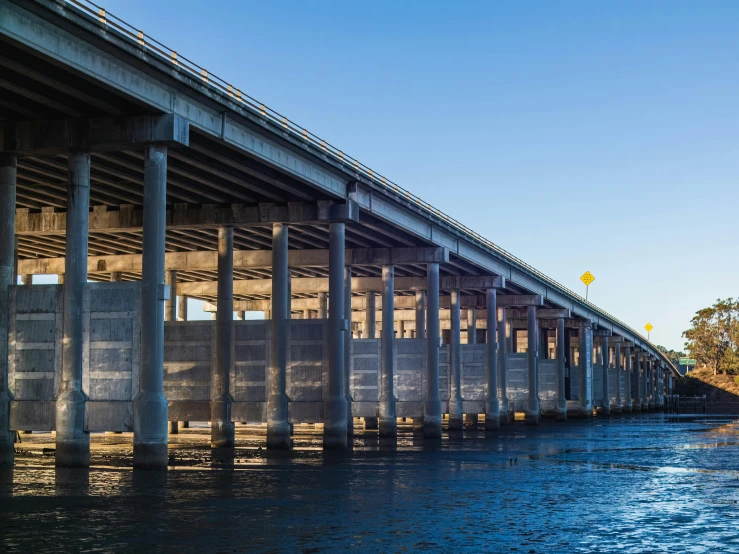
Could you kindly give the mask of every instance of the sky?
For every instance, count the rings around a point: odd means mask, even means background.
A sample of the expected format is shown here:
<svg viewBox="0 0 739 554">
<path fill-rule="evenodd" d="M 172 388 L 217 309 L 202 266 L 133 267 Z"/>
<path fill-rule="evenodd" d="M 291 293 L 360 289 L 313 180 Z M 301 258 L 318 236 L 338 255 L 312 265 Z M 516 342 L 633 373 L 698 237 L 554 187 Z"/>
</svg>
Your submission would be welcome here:
<svg viewBox="0 0 739 554">
<path fill-rule="evenodd" d="M 736 253 L 739 158 L 739 3 L 731 1 L 689 2 L 680 1 L 608 2 L 566 1 L 284 1 L 111 0 L 101 3 L 106 9 L 363 162 L 569 288 L 585 294 L 579 276 L 588 269 L 595 277 L 588 299 L 638 330 L 651 321 L 653 342 L 680 350 L 693 313 L 718 299 L 738 295 L 739 258 Z"/>
</svg>

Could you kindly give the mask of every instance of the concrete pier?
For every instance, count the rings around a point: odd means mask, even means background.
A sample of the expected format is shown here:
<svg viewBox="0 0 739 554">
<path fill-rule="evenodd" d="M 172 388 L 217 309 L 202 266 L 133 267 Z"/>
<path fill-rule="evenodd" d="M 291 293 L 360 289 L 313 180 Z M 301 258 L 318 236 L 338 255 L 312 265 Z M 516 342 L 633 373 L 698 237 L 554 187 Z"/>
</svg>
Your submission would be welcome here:
<svg viewBox="0 0 739 554">
<path fill-rule="evenodd" d="M 473 307 L 467 309 L 467 344 L 477 344 L 477 314 L 476 309 Z"/>
<path fill-rule="evenodd" d="M 647 412 L 648 410 L 649 401 L 648 380 L 648 367 L 647 354 L 644 350 L 640 353 L 641 363 L 641 378 L 640 382 L 641 394 L 641 412 Z"/>
<path fill-rule="evenodd" d="M 218 231 L 218 300 L 216 318 L 216 360 L 211 376 L 211 448 L 234 448 L 234 424 L 231 420 L 231 396 L 229 390 L 229 378 L 232 365 L 233 302 L 233 227 L 221 227 Z"/>
<path fill-rule="evenodd" d="M 352 277 L 351 266 L 345 266 L 344 281 L 344 316 L 346 329 L 343 333 L 344 343 L 344 391 L 347 407 L 347 432 L 348 436 L 353 435 L 354 430 L 352 410 L 351 379 L 352 328 Z"/>
<path fill-rule="evenodd" d="M 422 339 L 426 338 L 426 291 L 416 291 L 415 296 L 415 338 Z"/>
<path fill-rule="evenodd" d="M 463 430 L 463 410 L 461 390 L 461 329 L 460 292 L 457 288 L 450 291 L 450 323 L 451 327 L 450 332 L 450 392 L 448 404 L 448 429 L 450 432 Z"/>
<path fill-rule="evenodd" d="M 323 444 L 325 449 L 347 449 L 347 406 L 344 394 L 344 342 L 343 333 L 347 332 L 344 314 L 345 222 L 330 222 L 329 227 L 329 290 L 328 359 L 328 382 L 327 393 L 328 397 L 324 399 L 324 433 Z M 392 331 L 392 323 L 388 324 Z"/>
<path fill-rule="evenodd" d="M 366 306 L 366 318 L 365 322 L 366 334 L 366 338 L 372 339 L 376 338 L 376 296 L 374 291 L 365 292 Z"/>
<path fill-rule="evenodd" d="M 90 199 L 90 152 L 74 151 L 68 155 L 68 184 L 66 232 L 63 329 L 64 337 L 62 351 L 62 370 L 56 405 L 56 442 L 55 467 L 89 467 L 90 459 L 89 433 L 85 424 L 85 405 L 87 397 L 82 388 L 83 342 L 83 313 L 84 292 L 87 276 L 88 236 Z"/>
<path fill-rule="evenodd" d="M 497 324 L 496 320 L 497 312 L 497 289 L 486 289 L 486 321 L 487 335 L 485 355 L 485 430 L 497 430 L 500 426 L 500 405 L 498 393 L 498 353 Z"/>
<path fill-rule="evenodd" d="M 579 411 L 578 416 L 586 418 L 592 418 L 593 412 L 591 389 L 592 375 L 593 368 L 592 367 L 592 327 L 581 326 L 579 330 L 579 357 L 580 361 L 579 390 Z"/>
<path fill-rule="evenodd" d="M 621 393 L 622 372 L 621 361 L 621 346 L 619 341 L 614 344 L 614 370 L 616 375 L 615 384 L 616 389 L 615 392 L 615 404 L 612 409 L 613 412 L 619 414 L 623 412 L 623 401 Z"/>
<path fill-rule="evenodd" d="M 165 283 L 169 288 L 169 298 L 164 303 L 164 321 L 176 321 L 177 295 L 177 270 L 167 270 L 165 273 Z"/>
<path fill-rule="evenodd" d="M 440 438 L 442 430 L 441 402 L 439 392 L 439 340 L 440 336 L 439 321 L 439 263 L 428 263 L 427 268 L 427 312 L 426 375 L 424 394 L 424 412 L 423 433 L 425 438 Z"/>
<path fill-rule="evenodd" d="M 381 354 L 380 398 L 377 409 L 379 428 L 380 437 L 393 437 L 397 436 L 396 399 L 394 393 L 395 354 L 395 344 L 393 326 L 383 324 L 382 329 Z M 392 322 L 394 317 L 394 265 L 382 265 L 382 312 L 383 322 Z"/>
<path fill-rule="evenodd" d="M 610 362 L 609 337 L 601 336 L 600 351 L 603 378 L 602 379 L 602 414 L 605 416 L 611 416 L 610 388 L 609 378 Z"/>
<path fill-rule="evenodd" d="M 566 372 L 565 361 L 566 347 L 565 324 L 563 317 L 557 318 L 556 339 L 556 384 L 557 390 L 555 404 L 555 416 L 558 421 L 567 421 L 566 381 Z"/>
<path fill-rule="evenodd" d="M 527 424 L 538 425 L 540 420 L 540 403 L 538 394 L 539 386 L 538 363 L 539 351 L 539 333 L 536 306 L 527 306 L 528 352 L 528 392 L 526 412 L 525 416 Z"/>
<path fill-rule="evenodd" d="M 134 468 L 166 469 L 168 461 L 168 406 L 163 390 L 164 314 L 164 302 L 168 296 L 168 291 L 164 285 L 164 269 L 166 202 L 167 147 L 159 144 L 151 144 L 146 147 L 144 163 L 144 200 L 141 299 L 141 361 L 139 391 L 134 400 Z"/>
<path fill-rule="evenodd" d="M 638 348 L 634 348 L 634 354 L 632 370 L 633 372 L 633 382 L 635 387 L 633 393 L 633 412 L 642 412 L 642 381 L 641 374 L 640 353 Z"/>
<path fill-rule="evenodd" d="M 318 295 L 319 305 L 317 313 L 317 319 L 326 319 L 328 312 L 328 300 L 327 293 L 323 292 L 319 292 Z"/>
<path fill-rule="evenodd" d="M 178 299 L 177 304 L 177 321 L 188 321 L 188 303 L 187 301 L 188 297 L 184 295 L 178 295 L 177 298 Z"/>
<path fill-rule="evenodd" d="M 632 390 L 632 370 L 631 347 L 626 346 L 624 350 L 624 358 L 625 366 L 624 370 L 625 388 L 625 396 L 623 404 L 623 412 L 627 413 L 631 413 L 633 409 Z"/>
<path fill-rule="evenodd" d="M 499 381 L 500 415 L 500 425 L 505 426 L 511 421 L 513 414 L 509 412 L 509 400 L 507 394 L 507 350 L 508 346 L 507 333 L 506 307 L 498 307 L 497 319 L 498 355 Z"/>
<path fill-rule="evenodd" d="M 270 363 L 267 369 L 266 381 L 267 393 L 266 405 L 267 427 L 267 449 L 286 449 L 291 447 L 290 428 L 288 420 L 288 400 L 286 392 L 287 370 L 287 322 L 290 308 L 289 285 L 290 274 L 288 266 L 288 226 L 281 224 L 273 224 L 272 264 L 271 345 Z"/>
<path fill-rule="evenodd" d="M 8 327 L 9 305 L 9 287 L 15 284 L 16 275 L 15 262 L 15 242 L 14 238 L 17 166 L 16 155 L 0 152 L 0 466 L 12 466 L 14 462 L 14 443 L 15 433 L 9 429 L 10 399 L 8 376 Z"/>
</svg>

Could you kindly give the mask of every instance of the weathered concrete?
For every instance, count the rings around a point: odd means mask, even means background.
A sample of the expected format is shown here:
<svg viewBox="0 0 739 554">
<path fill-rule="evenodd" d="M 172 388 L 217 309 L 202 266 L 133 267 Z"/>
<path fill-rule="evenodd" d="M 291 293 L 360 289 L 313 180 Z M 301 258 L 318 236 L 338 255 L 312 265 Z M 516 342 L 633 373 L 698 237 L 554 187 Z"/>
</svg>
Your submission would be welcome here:
<svg viewBox="0 0 739 554">
<path fill-rule="evenodd" d="M 56 407 L 56 442 L 55 463 L 57 467 L 88 467 L 90 458 L 89 433 L 86 426 L 85 405 L 88 396 L 82 391 L 83 349 L 83 322 L 82 315 L 85 284 L 87 280 L 88 228 L 90 199 L 90 152 L 73 151 L 68 154 L 69 178 L 68 185 L 65 282 L 64 287 L 64 337 L 62 355 L 62 375 L 59 383 Z"/>
<path fill-rule="evenodd" d="M 615 382 L 615 395 L 616 393 L 615 403 L 612 409 L 613 412 L 619 414 L 623 412 L 623 400 L 621 392 L 622 388 L 623 370 L 621 366 L 621 343 L 617 341 L 614 345 L 614 369 L 616 377 Z"/>
<path fill-rule="evenodd" d="M 267 398 L 266 402 L 267 420 L 267 449 L 286 449 L 291 447 L 290 428 L 288 420 L 288 400 L 286 392 L 287 372 L 287 323 L 289 308 L 289 286 L 290 274 L 288 264 L 288 226 L 281 224 L 273 224 L 272 292 L 271 335 L 271 354 L 266 378 Z"/>
<path fill-rule="evenodd" d="M 381 384 L 380 397 L 377 408 L 379 427 L 379 433 L 381 437 L 393 437 L 397 436 L 396 401 L 394 389 L 395 361 L 395 342 L 393 329 L 392 325 L 383 325 L 382 330 L 381 355 Z M 394 265 L 385 265 L 382 269 L 383 286 L 382 291 L 382 302 L 383 320 L 392 322 L 394 311 Z"/>
<path fill-rule="evenodd" d="M 500 411 L 500 424 L 506 426 L 514 415 L 509 412 L 509 401 L 507 393 L 507 359 L 506 354 L 508 347 L 507 332 L 506 307 L 499 307 L 497 315 L 498 323 L 497 322 L 498 351 Z"/>
<path fill-rule="evenodd" d="M 366 310 L 366 317 L 365 321 L 366 337 L 364 338 L 375 339 L 376 337 L 376 296 L 374 291 L 365 292 Z"/>
<path fill-rule="evenodd" d="M 221 227 L 218 232 L 218 289 L 219 307 L 216 316 L 216 360 L 211 377 L 211 447 L 216 448 L 234 448 L 234 425 L 231 418 L 231 397 L 229 389 L 229 377 L 232 366 L 233 314 L 232 308 L 233 300 L 233 227 Z"/>
<path fill-rule="evenodd" d="M 351 301 L 352 297 L 351 282 L 351 266 L 346 264 L 344 275 L 344 318 L 346 321 L 345 329 L 343 333 L 344 345 L 344 391 L 347 407 L 347 433 L 349 436 L 353 435 L 354 429 L 352 407 L 351 382 L 351 366 L 352 340 L 352 308 Z"/>
<path fill-rule="evenodd" d="M 328 314 L 328 296 L 326 292 L 319 292 L 318 295 L 319 304 L 317 316 L 318 319 L 326 319 Z"/>
<path fill-rule="evenodd" d="M 579 397 L 578 416 L 586 418 L 591 418 L 593 414 L 592 395 L 592 384 L 593 364 L 592 355 L 593 339 L 591 327 L 581 326 L 579 332 Z"/>
<path fill-rule="evenodd" d="M 486 315 L 488 331 L 485 352 L 485 430 L 495 430 L 500 428 L 500 405 L 498 393 L 498 344 L 496 318 L 497 314 L 497 291 L 494 289 L 486 289 L 487 303 L 487 311 Z"/>
<path fill-rule="evenodd" d="M 134 468 L 166 469 L 168 461 L 168 406 L 163 390 L 164 312 L 163 304 L 168 295 L 164 283 L 165 221 L 166 208 L 167 146 L 151 144 L 146 148 L 144 166 L 144 200 L 142 286 L 141 295 L 141 367 L 139 391 L 134 400 Z"/>
<path fill-rule="evenodd" d="M 625 365 L 624 370 L 625 394 L 623 404 L 623 413 L 631 413 L 633 409 L 632 390 L 632 377 L 633 373 L 632 366 L 632 349 L 628 345 L 624 350 L 624 359 Z"/>
<path fill-rule="evenodd" d="M 416 291 L 415 296 L 415 338 L 422 339 L 426 339 L 426 291 Z"/>
<path fill-rule="evenodd" d="M 184 295 L 178 295 L 177 312 L 177 321 L 188 321 L 188 297 Z"/>
<path fill-rule="evenodd" d="M 16 275 L 14 257 L 15 253 L 14 226 L 16 193 L 17 161 L 14 155 L 0 152 L 0 466 L 12 466 L 14 462 L 14 439 L 15 433 L 9 428 L 10 400 L 8 377 L 8 329 L 9 307 L 9 287 L 15 284 Z"/>
<path fill-rule="evenodd" d="M 467 344 L 477 344 L 477 312 L 475 308 L 467 308 Z"/>
<path fill-rule="evenodd" d="M 427 264 L 427 323 L 426 376 L 424 394 L 424 412 L 423 433 L 426 438 L 440 438 L 442 430 L 441 411 L 441 400 L 439 394 L 439 339 L 440 335 L 439 322 L 439 265 L 435 263 Z"/>
<path fill-rule="evenodd" d="M 611 416 L 610 386 L 609 374 L 610 370 L 610 360 L 609 337 L 605 336 L 601 336 L 600 349 L 599 349 L 603 374 L 602 383 L 602 414 L 605 416 Z"/>
<path fill-rule="evenodd" d="M 461 431 L 463 428 L 463 409 L 461 391 L 461 325 L 460 292 L 457 288 L 450 291 L 451 301 L 451 322 L 450 345 L 450 393 L 448 405 L 448 431 Z"/>
<path fill-rule="evenodd" d="M 537 307 L 533 305 L 528 305 L 528 312 L 528 393 L 526 413 L 526 423 L 537 425 L 540 419 L 539 382 L 538 362 L 539 354 L 539 327 L 536 314 Z"/>
<path fill-rule="evenodd" d="M 327 396 L 324 400 L 324 429 L 323 444 L 325 449 L 347 449 L 347 405 L 344 393 L 344 346 L 343 333 L 348 331 L 344 317 L 344 288 L 345 244 L 345 223 L 334 222 L 329 225 L 329 248 L 330 252 L 329 269 L 329 326 L 328 379 Z"/>
<path fill-rule="evenodd" d="M 557 387 L 555 411 L 555 416 L 558 421 L 567 421 L 566 380 L 566 369 L 565 365 L 566 345 L 565 326 L 564 317 L 557 318 L 556 341 L 556 379 Z"/>
<path fill-rule="evenodd" d="M 165 270 L 165 283 L 169 288 L 169 298 L 164 303 L 164 321 L 176 321 L 177 293 L 177 270 Z"/>
<path fill-rule="evenodd" d="M 641 374 L 640 386 L 641 392 L 641 411 L 644 412 L 648 411 L 649 400 L 648 381 L 648 355 L 643 349 L 640 354 Z"/>
</svg>

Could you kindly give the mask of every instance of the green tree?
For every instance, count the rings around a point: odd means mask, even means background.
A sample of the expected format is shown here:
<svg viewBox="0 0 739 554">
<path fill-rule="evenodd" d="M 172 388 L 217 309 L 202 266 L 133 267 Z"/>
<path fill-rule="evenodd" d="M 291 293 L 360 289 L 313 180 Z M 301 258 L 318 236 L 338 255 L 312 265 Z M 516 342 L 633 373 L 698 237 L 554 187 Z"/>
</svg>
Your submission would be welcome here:
<svg viewBox="0 0 739 554">
<path fill-rule="evenodd" d="M 739 302 L 731 298 L 724 300 L 719 300 L 712 306 L 698 311 L 691 321 L 691 328 L 684 332 L 683 336 L 687 339 L 686 348 L 701 366 L 711 367 L 715 375 L 720 373 L 735 374 L 739 373 Z"/>
<path fill-rule="evenodd" d="M 679 364 L 679 358 L 685 357 L 685 353 L 681 351 L 669 350 L 665 347 L 657 344 L 657 349 L 661 351 L 671 362 L 677 368 Z"/>
</svg>

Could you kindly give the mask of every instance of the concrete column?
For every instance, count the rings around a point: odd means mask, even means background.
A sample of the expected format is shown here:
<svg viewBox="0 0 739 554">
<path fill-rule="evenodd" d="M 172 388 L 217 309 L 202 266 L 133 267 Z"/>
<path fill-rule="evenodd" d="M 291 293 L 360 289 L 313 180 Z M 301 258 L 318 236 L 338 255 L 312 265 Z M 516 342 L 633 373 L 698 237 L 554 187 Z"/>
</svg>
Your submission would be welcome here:
<svg viewBox="0 0 739 554">
<path fill-rule="evenodd" d="M 303 312 L 303 319 L 307 319 L 306 320 L 311 318 L 311 310 L 309 309 L 304 309 Z"/>
<path fill-rule="evenodd" d="M 631 347 L 625 347 L 624 357 L 625 365 L 624 369 L 625 389 L 625 395 L 623 405 L 623 411 L 627 413 L 631 413 L 633 408 L 632 407 L 631 381 L 632 375 Z"/>
<path fill-rule="evenodd" d="M 33 283 L 33 275 L 31 274 L 22 274 L 20 278 L 20 284 L 23 285 L 32 285 Z"/>
<path fill-rule="evenodd" d="M 318 295 L 319 306 L 318 311 L 318 316 L 317 314 L 318 319 L 326 319 L 328 311 L 327 310 L 327 306 L 328 302 L 327 297 L 327 293 L 323 292 L 319 292 Z"/>
<path fill-rule="evenodd" d="M 477 326 L 477 313 L 475 308 L 468 308 L 467 311 L 467 344 L 477 344 L 477 336 L 476 332 Z"/>
<path fill-rule="evenodd" d="M 538 359 L 539 337 L 538 321 L 536 315 L 536 306 L 528 306 L 527 312 L 528 326 L 528 377 L 529 381 L 528 394 L 528 401 L 526 411 L 526 422 L 529 424 L 538 424 L 540 416 L 540 404 L 538 394 Z"/>
<path fill-rule="evenodd" d="M 655 411 L 656 403 L 656 390 L 655 367 L 655 362 L 650 354 L 647 364 L 648 369 L 649 367 L 649 403 L 648 408 L 650 412 Z"/>
<path fill-rule="evenodd" d="M 567 421 L 567 412 L 566 389 L 565 385 L 566 377 L 565 359 L 566 345 L 565 325 L 564 318 L 557 318 L 556 341 L 556 362 L 557 390 L 555 404 L 555 415 L 557 420 L 562 421 Z"/>
<path fill-rule="evenodd" d="M 513 414 L 509 414 L 509 401 L 507 395 L 507 363 L 506 356 L 507 348 L 506 325 L 506 307 L 499 307 L 497 314 L 498 363 L 499 371 L 500 409 L 500 424 L 504 426 L 509 424 L 510 418 Z"/>
<path fill-rule="evenodd" d="M 497 291 L 494 289 L 486 289 L 487 327 L 487 335 L 485 363 L 485 430 L 495 430 L 499 428 L 500 424 L 500 406 L 498 394 L 498 357 L 497 348 L 498 348 L 496 315 L 497 313 Z"/>
<path fill-rule="evenodd" d="M 404 320 L 400 319 L 402 320 L 397 321 L 397 330 L 398 328 L 397 337 L 398 339 L 402 339 L 405 338 L 405 324 Z"/>
<path fill-rule="evenodd" d="M 290 302 L 289 289 L 290 272 L 288 266 L 288 226 L 281 224 L 273 224 L 272 272 L 271 337 L 271 350 L 270 363 L 267 373 L 267 449 L 286 449 L 291 447 L 290 428 L 288 421 L 288 399 L 286 394 L 287 346 L 287 323 Z"/>
<path fill-rule="evenodd" d="M 344 222 L 331 222 L 329 226 L 329 293 L 330 303 L 328 331 L 328 347 L 329 351 L 328 370 L 328 397 L 324 402 L 324 432 L 323 443 L 324 449 L 347 449 L 347 405 L 344 393 L 344 338 L 343 333 L 347 332 L 344 316 L 345 226 Z M 390 328 L 392 333 L 392 325 L 390 320 Z"/>
<path fill-rule="evenodd" d="M 610 417 L 611 409 L 609 379 L 609 341 L 608 337 L 604 336 L 601 339 L 600 354 L 603 371 L 602 388 L 603 399 L 602 404 L 602 414 Z"/>
<path fill-rule="evenodd" d="M 17 163 L 15 155 L 0 152 L 0 466 L 14 466 L 14 433 L 9 428 L 9 417 L 10 395 L 8 385 L 8 329 L 9 307 L 9 287 L 16 284 L 15 253 L 15 216 Z"/>
<path fill-rule="evenodd" d="M 63 285 L 64 283 L 64 274 L 61 274 L 57 275 L 57 284 Z"/>
<path fill-rule="evenodd" d="M 426 373 L 424 396 L 424 412 L 423 433 L 425 438 L 440 438 L 442 429 L 441 406 L 439 391 L 439 341 L 440 333 L 439 310 L 439 263 L 430 263 L 427 267 L 427 340 Z"/>
<path fill-rule="evenodd" d="M 366 311 L 365 315 L 366 319 L 365 323 L 367 338 L 372 339 L 376 339 L 376 301 L 375 292 L 371 291 L 366 293 Z"/>
<path fill-rule="evenodd" d="M 347 433 L 350 437 L 354 431 L 352 409 L 351 384 L 351 359 L 352 337 L 352 287 L 351 266 L 345 266 L 344 281 L 344 318 L 346 321 L 346 328 L 343 333 L 344 339 L 344 389 L 347 406 Z"/>
<path fill-rule="evenodd" d="M 144 197 L 141 302 L 141 361 L 139 391 L 134 400 L 134 467 L 166 469 L 168 461 L 167 443 L 168 439 L 168 407 L 163 388 L 164 316 L 164 301 L 166 297 L 164 283 L 164 271 L 166 204 L 167 146 L 150 144 L 146 147 L 144 165 Z"/>
<path fill-rule="evenodd" d="M 394 395 L 394 384 L 395 344 L 392 325 L 384 324 L 382 328 L 381 355 L 381 394 L 377 409 L 380 437 L 395 437 L 397 433 L 396 410 L 396 399 Z M 382 312 L 383 322 L 392 322 L 394 315 L 394 265 L 383 265 L 382 270 Z"/>
<path fill-rule="evenodd" d="M 640 356 L 638 348 L 634 348 L 634 357 L 632 369 L 634 376 L 635 388 L 633 392 L 634 399 L 633 404 L 633 411 L 637 412 L 641 411 L 641 404 L 642 400 L 641 385 L 640 362 Z"/>
<path fill-rule="evenodd" d="M 455 431 L 461 431 L 463 428 L 463 408 L 461 390 L 461 297 L 459 288 L 450 290 L 451 297 L 450 302 L 450 393 L 448 405 L 448 429 L 450 432 Z"/>
<path fill-rule="evenodd" d="M 177 316 L 178 321 L 188 321 L 188 305 L 187 301 L 188 297 L 181 295 L 178 298 L 178 318 Z"/>
<path fill-rule="evenodd" d="M 426 291 L 416 291 L 415 296 L 415 315 L 416 317 L 415 338 L 422 339 L 426 338 Z"/>
<path fill-rule="evenodd" d="M 581 417 L 592 418 L 592 393 L 591 389 L 592 371 L 592 328 L 588 327 L 580 327 L 579 340 L 579 368 L 580 372 L 579 387 L 579 411 Z"/>
<path fill-rule="evenodd" d="M 621 361 L 621 352 L 620 343 L 616 342 L 614 346 L 614 370 L 616 375 L 615 384 L 616 389 L 615 394 L 615 404 L 613 408 L 613 413 L 622 413 L 623 409 L 623 401 L 621 393 L 622 372 Z"/>
<path fill-rule="evenodd" d="M 165 273 L 165 283 L 169 288 L 170 293 L 169 295 L 169 299 L 164 301 L 164 321 L 176 321 L 177 291 L 177 270 L 167 270 Z"/>
<path fill-rule="evenodd" d="M 216 331 L 216 358 L 211 377 L 211 448 L 234 448 L 234 424 L 231 420 L 231 397 L 229 389 L 229 381 L 232 362 L 233 306 L 233 227 L 220 227 L 218 231 L 218 271 L 217 294 Z"/>
<path fill-rule="evenodd" d="M 82 389 L 82 379 L 83 325 L 82 316 L 85 286 L 87 279 L 90 179 L 90 153 L 74 151 L 69 153 L 69 163 L 66 232 L 62 367 L 56 403 L 56 446 L 55 461 L 56 467 L 89 467 L 90 454 L 89 445 L 89 432 L 85 430 L 85 403 L 87 398 Z"/>
<path fill-rule="evenodd" d="M 641 354 L 641 383 L 640 387 L 641 391 L 641 411 L 644 412 L 648 411 L 649 398 L 648 387 L 648 376 L 647 355 L 645 351 L 642 351 Z"/>
<path fill-rule="evenodd" d="M 245 319 L 245 311 L 238 311 L 237 310 L 236 315 L 237 320 L 242 321 L 246 320 Z"/>
<path fill-rule="evenodd" d="M 121 282 L 122 280 L 122 276 L 121 272 L 111 272 L 110 277 L 110 282 Z M 62 281 L 59 282 L 63 282 L 63 279 Z"/>
</svg>

